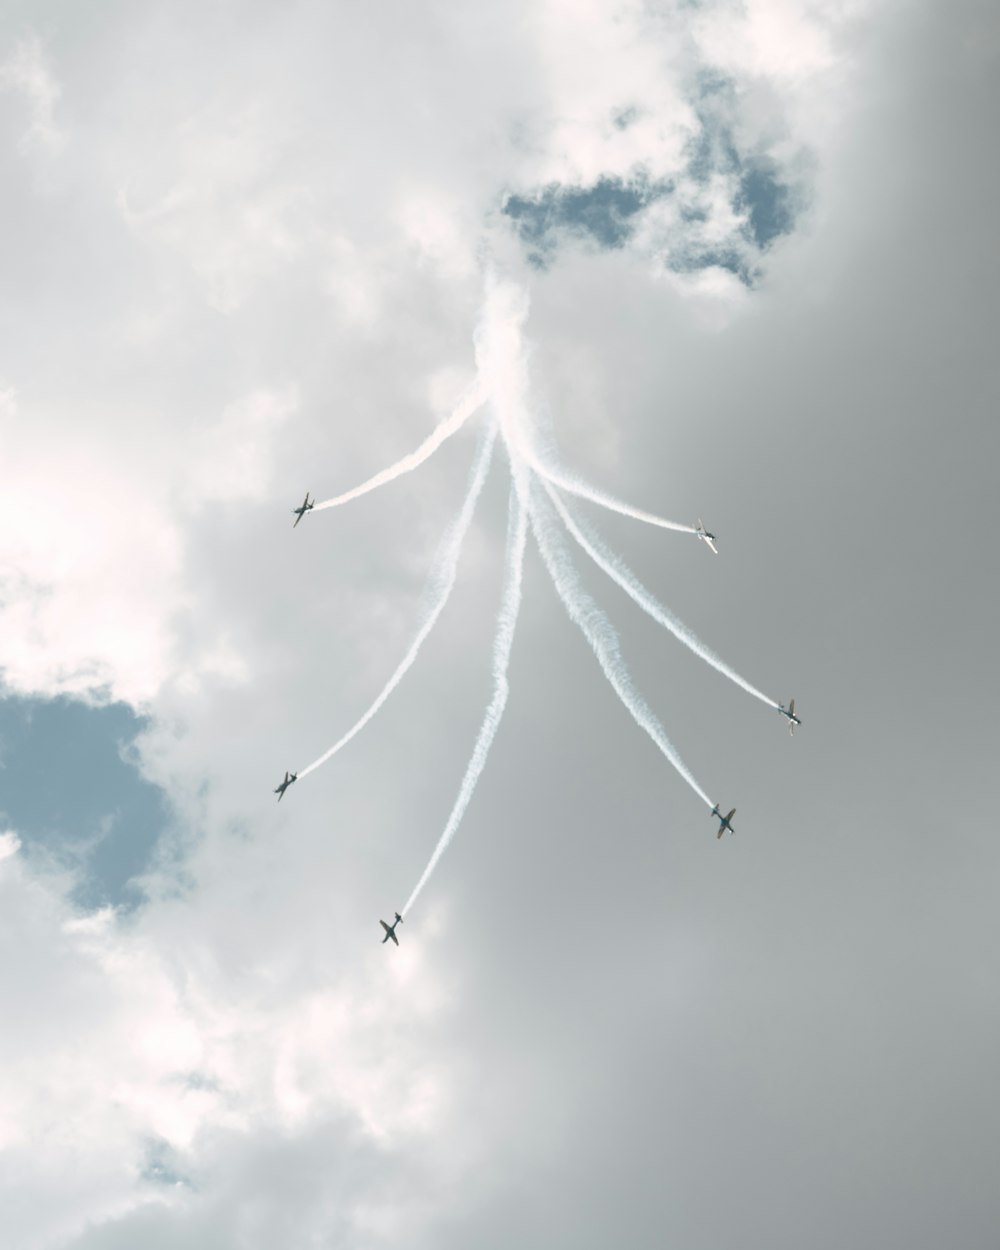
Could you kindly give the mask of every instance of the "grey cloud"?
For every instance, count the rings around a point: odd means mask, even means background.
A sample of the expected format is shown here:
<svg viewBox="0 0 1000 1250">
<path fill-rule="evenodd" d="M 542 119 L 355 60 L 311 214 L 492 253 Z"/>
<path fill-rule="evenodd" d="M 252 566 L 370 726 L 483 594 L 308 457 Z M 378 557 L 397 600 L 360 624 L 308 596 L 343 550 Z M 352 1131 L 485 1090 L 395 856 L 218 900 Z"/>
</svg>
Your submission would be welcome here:
<svg viewBox="0 0 1000 1250">
<path fill-rule="evenodd" d="M 141 743 L 144 769 L 178 804 L 185 897 L 169 895 L 170 864 L 149 882 L 153 899 L 134 920 L 136 940 L 169 953 L 179 977 L 208 966 L 222 989 L 249 985 L 258 1010 L 322 993 L 349 967 L 371 987 L 384 1026 L 370 1042 L 406 1060 L 393 1096 L 404 1102 L 428 1071 L 447 1073 L 446 1094 L 426 1127 L 376 1147 L 351 1120 L 209 1133 L 167 1164 L 196 1185 L 163 1207 L 168 1188 L 141 1183 L 129 1197 L 150 1205 L 54 1238 L 69 1250 L 331 1244 L 605 1249 L 609 1244 L 836 1250 L 848 1243 L 982 1250 L 1000 1222 L 994 1178 L 998 847 L 989 805 L 999 745 L 989 686 L 999 613 L 988 543 L 997 526 L 997 169 L 990 161 L 997 78 L 992 5 L 964 1 L 956 11 L 879 12 L 842 52 L 855 74 L 841 129 L 818 156 L 810 193 L 823 212 L 783 234 L 743 312 L 705 330 L 693 305 L 654 281 L 629 247 L 563 248 L 532 296 L 533 384 L 568 462 L 624 497 L 711 526 L 722 554 L 588 511 L 651 588 L 751 679 L 779 698 L 795 695 L 806 724 L 792 742 L 776 716 L 728 688 L 581 563 L 588 587 L 614 618 L 637 681 L 711 794 L 738 807 L 736 838 L 716 843 L 708 818 L 619 707 L 530 553 L 506 717 L 468 818 L 396 950 L 378 948 L 377 919 L 413 886 L 446 816 L 489 690 L 488 651 L 499 588 L 505 484 L 491 479 L 450 606 L 416 668 L 353 750 L 276 805 L 269 791 L 280 773 L 336 739 L 387 677 L 414 629 L 423 569 L 461 494 L 472 442 L 459 438 L 410 480 L 291 534 L 289 511 L 306 487 L 333 493 L 408 450 L 428 429 L 425 380 L 431 367 L 467 367 L 479 291 L 393 255 L 384 315 L 364 334 L 343 329 L 304 265 L 283 270 L 227 319 L 208 314 L 174 254 L 158 273 L 172 299 L 167 332 L 136 361 L 120 438 L 147 392 L 170 386 L 178 415 L 242 385 L 298 379 L 302 404 L 276 453 L 273 497 L 206 508 L 185 545 L 186 631 L 221 621 L 233 630 L 251 679 L 165 688 Z M 401 5 L 396 44 L 388 21 L 354 57 L 363 68 L 381 64 L 403 137 L 374 109 L 370 184 L 333 133 L 325 155 L 345 176 L 341 224 L 389 212 L 394 143 L 435 165 L 412 106 L 436 82 L 428 49 Z M 6 322 L 41 379 L 51 359 L 86 350 L 91 271 L 51 299 L 52 336 L 37 343 L 24 329 L 47 309 L 43 287 L 19 285 L 32 316 Z M 749 144 L 738 176 L 757 250 L 781 223 L 788 175 Z M 461 134 L 478 75 L 497 72 L 486 47 L 456 70 L 452 139 Z M 57 1038 L 77 1008 L 50 983 L 24 1016 L 47 1010 Z M 477 188 L 524 186 L 456 145 Z M 405 994 L 405 957 L 435 970 L 428 1002 Z M 412 1215 L 403 1235 L 358 1223 L 358 1212 Z M 613 196 L 596 229 L 629 233 L 643 214 L 616 211 Z M 129 243 L 131 292 L 158 252 Z M 205 53 L 205 75 L 234 72 L 219 42 Z M 59 1204 L 51 1188 L 31 1192 L 39 1210 Z M 434 96 L 427 132 L 449 114 Z M 508 14 L 494 27 L 503 63 Z M 331 1046 L 326 1069 L 351 1067 Z"/>
<path fill-rule="evenodd" d="M 388 1245 L 403 1232 L 397 1221 L 403 1201 L 419 1210 L 420 1166 L 351 1134 L 343 1125 L 331 1123 L 293 1134 L 218 1134 L 210 1144 L 212 1161 L 193 1185 L 170 1186 L 169 1202 L 157 1201 L 93 1225 L 71 1241 L 72 1250 L 120 1250 L 140 1244 L 152 1250 L 179 1250 L 183 1247 L 210 1246 L 223 1250 L 280 1244 L 291 1250 L 305 1250 L 320 1241 L 328 1245 Z"/>
</svg>

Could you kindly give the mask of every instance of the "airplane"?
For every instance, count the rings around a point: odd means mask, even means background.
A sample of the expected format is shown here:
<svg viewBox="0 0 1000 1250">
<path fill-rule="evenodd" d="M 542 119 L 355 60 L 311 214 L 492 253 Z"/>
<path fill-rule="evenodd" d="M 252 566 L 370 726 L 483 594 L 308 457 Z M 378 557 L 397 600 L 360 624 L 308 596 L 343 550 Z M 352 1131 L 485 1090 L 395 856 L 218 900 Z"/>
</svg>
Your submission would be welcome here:
<svg viewBox="0 0 1000 1250">
<path fill-rule="evenodd" d="M 396 945 L 399 945 L 395 932 L 397 925 L 402 922 L 402 918 L 398 912 L 395 913 L 395 921 L 391 927 L 383 920 L 379 921 L 385 931 L 385 935 L 382 940 L 383 945 L 391 938 Z"/>
<path fill-rule="evenodd" d="M 278 796 L 279 803 L 286 789 L 297 780 L 297 773 L 286 771 L 284 779 L 274 791 Z"/>
<path fill-rule="evenodd" d="M 795 701 L 793 697 L 790 701 L 788 708 L 786 709 L 783 704 L 778 707 L 779 712 L 789 720 L 789 734 L 793 736 L 795 727 L 802 723 L 799 717 L 795 713 Z"/>
<path fill-rule="evenodd" d="M 307 491 L 303 504 L 299 507 L 292 510 L 296 515 L 296 520 L 293 524 L 293 528 L 297 527 L 303 516 L 307 512 L 313 509 L 316 500 L 310 502 L 309 497 L 309 492 Z"/>
<path fill-rule="evenodd" d="M 726 816 L 722 815 L 717 804 L 713 806 L 712 815 L 718 818 L 720 822 L 720 827 L 718 831 L 717 838 L 721 838 L 727 828 L 732 835 L 735 831 L 731 823 L 736 810 L 734 807 Z"/>
<path fill-rule="evenodd" d="M 718 550 L 715 544 L 715 535 L 706 530 L 700 518 L 699 517 L 697 527 L 695 531 L 698 538 L 706 543 L 706 544 L 713 553 L 718 554 Z"/>
</svg>

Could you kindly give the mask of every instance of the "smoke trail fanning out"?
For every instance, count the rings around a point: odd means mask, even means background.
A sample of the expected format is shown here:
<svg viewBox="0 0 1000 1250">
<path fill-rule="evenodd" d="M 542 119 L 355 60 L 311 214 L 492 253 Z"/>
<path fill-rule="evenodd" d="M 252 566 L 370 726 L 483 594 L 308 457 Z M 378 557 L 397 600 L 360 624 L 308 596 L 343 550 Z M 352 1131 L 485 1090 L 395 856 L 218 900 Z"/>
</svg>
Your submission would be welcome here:
<svg viewBox="0 0 1000 1250">
<path fill-rule="evenodd" d="M 576 571 L 548 504 L 536 493 L 531 502 L 532 528 L 547 570 L 570 617 L 580 628 L 594 652 L 606 677 L 639 726 L 645 730 L 660 750 L 708 807 L 714 806 L 671 743 L 658 719 L 635 688 L 621 656 L 617 633 L 607 618 L 581 586 Z"/>
<path fill-rule="evenodd" d="M 675 531 L 693 534 L 697 533 L 696 527 L 674 522 L 631 506 L 603 491 L 590 486 L 574 475 L 569 475 L 541 463 L 531 456 L 532 466 L 541 477 L 572 494 L 595 503 L 607 509 L 648 524 Z"/>
<path fill-rule="evenodd" d="M 654 596 L 643 586 L 623 561 L 607 549 L 593 533 L 585 534 L 582 527 L 574 520 L 554 490 L 547 483 L 544 488 L 568 531 L 590 558 L 610 577 L 647 613 L 711 666 L 749 693 L 771 707 L 777 708 L 778 704 L 749 683 L 697 637 L 693 631 L 656 600 Z"/>
<path fill-rule="evenodd" d="M 297 775 L 301 779 L 327 761 L 352 739 L 371 719 L 383 704 L 415 661 L 421 647 L 436 623 L 454 586 L 461 549 L 489 468 L 496 437 L 496 426 L 491 423 L 481 439 L 471 471 L 469 488 L 460 512 L 447 531 L 438 549 L 429 579 L 426 594 L 427 614 L 404 658 L 370 707 L 351 729 L 323 754 Z"/>
<path fill-rule="evenodd" d="M 504 586 L 493 650 L 493 691 L 456 799 L 446 825 L 425 869 L 400 914 L 406 916 L 432 874 L 441 856 L 455 835 L 473 794 L 487 758 L 507 702 L 509 687 L 507 676 L 515 628 L 520 606 L 522 577 L 527 530 L 527 510 L 516 488 L 512 486 L 511 492 Z"/>
<path fill-rule="evenodd" d="M 315 504 L 312 511 L 318 511 L 338 506 L 355 499 L 414 470 L 427 460 L 445 440 L 458 431 L 468 419 L 484 402 L 485 394 L 481 381 L 477 378 L 470 388 L 465 392 L 452 413 L 440 423 L 426 440 L 413 452 L 354 488 L 340 495 Z"/>
</svg>

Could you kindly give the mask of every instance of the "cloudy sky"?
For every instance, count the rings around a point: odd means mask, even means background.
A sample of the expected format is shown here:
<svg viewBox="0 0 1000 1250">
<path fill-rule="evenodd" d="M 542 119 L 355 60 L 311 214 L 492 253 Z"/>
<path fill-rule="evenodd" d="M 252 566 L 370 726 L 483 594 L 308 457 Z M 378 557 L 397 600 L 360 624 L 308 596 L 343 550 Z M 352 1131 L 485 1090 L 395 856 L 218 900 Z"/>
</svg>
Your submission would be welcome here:
<svg viewBox="0 0 1000 1250">
<path fill-rule="evenodd" d="M 997 802 L 998 261 L 1000 20 L 989 0 L 598 0 L 409 4 L 4 0 L 0 22 L 0 1190 L 5 1244 L 20 1250 L 213 1250 L 681 1246 L 690 1250 L 993 1247 L 1000 1214 L 994 1179 L 1000 1033 Z M 712 800 L 738 808 L 736 837 L 717 842 L 707 808 L 625 711 L 562 605 L 534 540 L 529 538 L 505 714 L 462 826 L 388 948 L 377 922 L 405 904 L 445 826 L 492 690 L 491 653 L 502 591 L 510 464 L 499 446 L 463 546 L 453 592 L 413 667 L 362 734 L 274 803 L 282 771 L 312 762 L 361 717 L 409 648 L 427 608 L 426 576 L 464 498 L 479 439 L 518 389 L 523 425 L 566 470 L 649 511 L 714 530 L 721 551 L 578 501 L 572 507 L 658 596 L 769 698 L 798 701 L 800 732 L 688 652 L 575 549 L 581 584 L 613 621 L 633 681 Z M 415 473 L 290 529 L 304 490 L 332 498 L 416 448 L 495 359 L 488 404 Z"/>
</svg>

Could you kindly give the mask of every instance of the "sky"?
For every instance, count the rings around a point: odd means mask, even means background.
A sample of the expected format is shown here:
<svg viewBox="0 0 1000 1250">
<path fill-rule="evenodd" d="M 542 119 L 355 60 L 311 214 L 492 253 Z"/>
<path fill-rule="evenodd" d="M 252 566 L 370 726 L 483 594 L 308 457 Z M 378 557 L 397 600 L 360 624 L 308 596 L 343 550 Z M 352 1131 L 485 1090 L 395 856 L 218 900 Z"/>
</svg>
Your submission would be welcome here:
<svg viewBox="0 0 1000 1250">
<path fill-rule="evenodd" d="M 998 405 L 995 121 L 1000 104 L 1000 19 L 987 0 L 787 0 L 443 4 L 102 3 L 6 0 L 0 22 L 0 1207 L 14 1250 L 205 1250 L 683 1246 L 690 1250 L 993 1247 L 1000 1216 L 993 1166 L 1000 1025 L 995 686 Z M 405 906 L 445 828 L 495 686 L 511 480 L 539 508 L 533 448 L 565 475 L 688 526 L 702 516 L 720 550 L 563 494 L 572 514 L 751 684 L 802 715 L 799 731 L 681 646 L 568 541 L 583 587 L 613 624 L 631 680 L 711 801 L 737 808 L 735 836 L 716 840 L 709 810 L 624 708 L 561 602 L 535 536 L 528 533 L 502 720 L 462 823 L 388 946 L 377 922 Z M 274 802 L 282 773 L 314 762 L 360 718 L 413 645 L 490 423 L 502 431 L 441 612 L 412 666 L 362 733 Z M 480 379 L 488 402 L 413 473 L 290 527 L 303 492 L 332 499 L 418 448 Z"/>
</svg>

